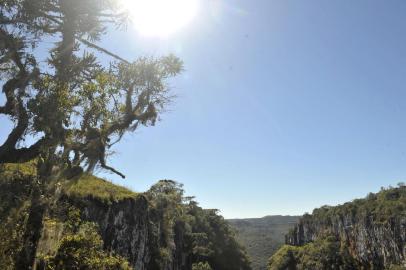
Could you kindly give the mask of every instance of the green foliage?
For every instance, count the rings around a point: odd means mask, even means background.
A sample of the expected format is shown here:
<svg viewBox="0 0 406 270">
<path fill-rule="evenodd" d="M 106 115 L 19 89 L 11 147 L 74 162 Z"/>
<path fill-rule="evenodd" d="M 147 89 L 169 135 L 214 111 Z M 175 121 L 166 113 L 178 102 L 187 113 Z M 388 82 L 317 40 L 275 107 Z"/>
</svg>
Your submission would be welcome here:
<svg viewBox="0 0 406 270">
<path fill-rule="evenodd" d="M 335 237 L 325 237 L 314 242 L 298 247 L 285 245 L 272 256 L 269 262 L 269 270 L 291 270 L 298 269 L 296 270 L 317 269 L 346 270 L 357 269 L 357 265 L 354 259 L 350 256 L 348 251 L 345 246 L 340 243 Z"/>
<path fill-rule="evenodd" d="M 120 201 L 121 200 L 131 198 L 135 198 L 138 194 L 124 187 L 112 183 L 106 180 L 87 173 L 83 173 L 76 177 L 67 181 L 63 174 L 59 179 L 55 179 L 57 183 L 62 183 L 62 191 L 69 196 L 82 198 L 91 197 L 106 202 Z M 37 177 L 37 161 L 32 161 L 32 162 L 12 164 L 14 163 L 0 164 L 0 181 L 4 184 L 7 182 L 11 183 L 21 181 L 25 182 L 20 185 L 11 185 L 15 188 L 20 187 L 24 184 L 28 186 L 32 185 L 32 181 Z"/>
<path fill-rule="evenodd" d="M 73 232 L 63 237 L 57 252 L 55 256 L 43 258 L 48 270 L 61 270 L 65 269 L 80 270 L 84 269 L 91 270 L 131 270 L 129 264 L 122 258 L 118 256 L 108 254 L 102 249 L 103 245 L 103 241 L 97 231 L 97 226 L 91 223 L 82 223 L 76 233 Z"/>
<path fill-rule="evenodd" d="M 31 164 L 0 164 L 0 195 L 1 199 L 0 210 L 0 221 L 4 221 L 6 217 L 9 212 L 14 210 L 19 207 L 28 200 L 33 184 L 36 180 L 35 171 L 33 174 Z"/>
<path fill-rule="evenodd" d="M 151 188 L 146 194 L 150 201 L 154 206 L 151 210 L 151 215 L 154 215 L 159 222 L 157 227 L 155 233 L 160 235 L 160 239 L 161 251 L 155 256 L 158 260 L 159 269 L 163 269 L 168 262 L 160 255 L 163 247 L 166 252 L 176 252 L 180 248 L 184 254 L 189 254 L 190 268 L 193 264 L 198 265 L 202 262 L 207 262 L 213 269 L 242 270 L 246 270 L 251 269 L 250 264 L 245 251 L 240 244 L 236 241 L 234 232 L 226 221 L 222 217 L 218 215 L 216 210 L 208 209 L 203 209 L 191 198 L 187 198 L 183 196 L 184 192 L 181 185 L 171 180 L 163 180 Z M 172 239 L 176 239 L 181 236 L 183 239 L 183 247 L 177 247 Z"/>
<path fill-rule="evenodd" d="M 239 219 L 226 220 L 236 229 L 236 235 L 239 242 L 246 248 L 254 270 L 263 270 L 267 269 L 269 257 L 275 253 L 285 242 L 285 236 L 299 220 L 299 216 L 268 216 L 261 218 Z"/>
<path fill-rule="evenodd" d="M 24 241 L 23 237 L 26 229 L 29 212 L 31 206 L 30 197 L 31 190 L 35 177 L 31 173 L 29 166 L 5 164 L 0 165 L 0 269 L 10 270 L 15 269 L 15 261 L 16 257 L 24 246 Z"/>
<path fill-rule="evenodd" d="M 22 164 L 14 163 L 10 163 L 0 164 L 0 173 L 1 181 L 3 181 L 3 183 L 6 179 L 13 180 L 22 179 L 26 179 L 26 180 L 36 176 L 37 174 L 36 161 L 31 161 L 33 162 L 20 163 Z"/>
<path fill-rule="evenodd" d="M 406 268 L 406 266 L 396 265 L 392 265 L 387 269 L 390 270 L 405 270 Z"/>
<path fill-rule="evenodd" d="M 192 232 L 196 232 L 203 233 L 207 235 L 208 244 L 205 246 L 210 249 L 208 253 L 205 249 L 203 253 L 194 254 L 197 261 L 204 259 L 209 262 L 213 269 L 251 269 L 249 260 L 246 253 L 245 249 L 237 242 L 234 231 L 224 219 L 224 218 L 218 215 L 216 210 L 205 210 L 192 203 L 191 202 L 188 213 L 194 217 L 194 220 L 191 222 Z M 193 239 L 194 234 L 192 234 Z"/>
<path fill-rule="evenodd" d="M 292 246 L 284 245 L 273 255 L 272 256 L 269 261 L 269 270 L 295 270 L 297 262 L 296 261 L 296 257 L 298 253 L 298 247 Z"/>
<path fill-rule="evenodd" d="M 98 199 L 96 203 L 103 207 L 122 199 L 133 199 L 137 196 L 143 196 L 148 204 L 148 226 L 149 234 L 148 247 L 151 258 L 151 264 L 145 267 L 150 270 L 163 269 L 180 261 L 174 261 L 183 256 L 187 269 L 192 269 L 192 264 L 196 267 L 210 267 L 217 270 L 246 270 L 250 269 L 248 258 L 242 246 L 236 241 L 234 231 L 224 219 L 218 215 L 216 210 L 203 209 L 191 198 L 185 197 L 182 185 L 170 180 L 161 181 L 152 187 L 146 194 L 139 195 L 98 178 L 86 174 L 70 181 L 58 180 L 58 193 L 67 196 L 52 197 L 52 203 L 42 221 L 43 225 L 36 255 L 41 265 L 53 270 L 60 269 L 128 269 L 125 260 L 104 250 L 102 241 L 95 225 L 81 220 L 81 213 L 79 208 L 73 206 L 71 202 L 80 204 L 90 197 Z M 8 171 L 0 175 L 0 268 L 8 270 L 15 269 L 14 265 L 15 257 L 26 243 L 23 236 L 27 229 L 26 224 L 29 212 L 32 188 L 35 177 L 31 174 L 13 173 Z"/>
<path fill-rule="evenodd" d="M 123 199 L 134 198 L 138 195 L 127 188 L 116 185 L 108 181 L 89 174 L 83 174 L 77 179 L 72 180 L 68 181 L 64 187 L 64 192 L 69 195 L 75 197 L 83 198 L 90 197 L 106 202 L 119 201 Z"/>
<path fill-rule="evenodd" d="M 398 188 L 382 188 L 380 192 L 375 194 L 371 193 L 364 199 L 356 199 L 350 202 L 335 207 L 325 206 L 314 210 L 311 216 L 304 216 L 304 222 L 307 219 L 311 219 L 326 224 L 331 223 L 333 219 L 339 216 L 350 215 L 356 220 L 365 218 L 366 216 L 373 218 L 374 222 L 384 223 L 389 221 L 393 218 L 399 218 L 406 217 L 406 186 L 400 184 Z"/>
<path fill-rule="evenodd" d="M 136 198 L 139 194 L 119 185 L 116 185 L 107 180 L 85 173 L 84 173 L 73 179 L 67 180 L 63 175 L 57 179 L 52 184 L 62 185 L 62 192 L 73 197 L 83 198 L 90 197 L 108 203 L 130 198 Z M 0 164 L 0 181 L 3 185 L 7 184 L 9 188 L 18 189 L 26 189 L 30 187 L 37 177 L 37 168 L 36 161 L 17 164 L 10 163 L 4 164 Z M 9 195 L 18 191 L 15 191 L 4 195 L 16 197 L 13 195 Z M 1 212 L 1 204 L 0 206 L 0 214 Z"/>
<path fill-rule="evenodd" d="M 159 269 L 164 269 L 166 265 L 171 264 L 172 253 L 176 247 L 173 241 L 175 225 L 182 219 L 183 211 L 182 199 L 183 193 L 182 185 L 170 180 L 161 180 L 150 188 L 146 195 L 151 205 L 151 215 L 158 225 L 154 227 L 154 232 L 156 238 L 159 239 L 159 248 L 154 256 L 155 262 L 159 267 Z"/>
<path fill-rule="evenodd" d="M 8 270 L 12 270 L 16 269 L 15 263 L 18 255 L 24 245 L 23 237 L 25 230 L 26 226 L 26 222 L 28 218 L 30 206 L 29 202 L 21 203 L 21 204 L 15 208 L 13 208 L 8 211 L 8 215 L 6 219 L 0 219 L 0 269 Z"/>
<path fill-rule="evenodd" d="M 401 182 L 397 188 L 390 187 L 381 189 L 381 191 L 375 194 L 371 193 L 363 199 L 357 199 L 347 203 L 335 207 L 325 206 L 314 210 L 311 215 L 308 214 L 304 215 L 300 222 L 311 229 L 314 224 L 318 231 L 315 235 L 315 240 L 302 246 L 291 246 L 285 245 L 280 250 L 271 257 L 269 265 L 269 270 L 296 269 L 375 269 L 374 267 L 382 268 L 379 263 L 377 267 L 374 262 L 361 262 L 351 255 L 348 244 L 343 242 L 338 238 L 328 235 L 333 233 L 332 226 L 344 218 L 350 220 L 354 223 L 364 223 L 366 219 L 369 224 L 373 224 L 377 226 L 387 226 L 391 224 L 390 222 L 402 220 L 406 217 L 406 186 Z M 294 237 L 297 232 L 292 231 L 290 236 Z M 391 266 L 396 270 L 398 266 Z"/>
<path fill-rule="evenodd" d="M 209 264 L 210 263 L 204 262 L 205 263 L 201 262 L 198 262 L 200 263 L 196 263 L 192 265 L 192 270 L 212 270 L 212 269 Z"/>
<path fill-rule="evenodd" d="M 98 166 L 124 177 L 124 175 L 106 164 L 108 155 L 113 154 L 109 149 L 129 131 L 134 131 L 142 126 L 154 125 L 174 97 L 166 81 L 182 72 L 183 62 L 173 55 L 156 58 L 150 57 L 140 57 L 131 63 L 97 44 L 103 35 L 107 35 L 111 29 L 126 30 L 127 15 L 114 0 L 99 1 L 95 0 L 2 0 L 0 6 L 0 84 L 6 100 L 0 106 L 0 113 L 12 121 L 14 125 L 4 143 L 0 144 L 0 163 L 22 163 L 38 158 L 39 173 L 44 179 L 55 175 L 55 171 L 62 172 L 68 171 L 73 168 L 82 167 L 91 172 Z M 22 143 L 27 138 L 36 139 L 30 147 Z M 111 61 L 99 58 L 101 54 L 111 57 Z"/>
<path fill-rule="evenodd" d="M 0 269 L 11 270 L 16 269 L 15 263 L 19 253 L 26 244 L 23 239 L 27 229 L 27 222 L 31 205 L 31 194 L 33 185 L 36 185 L 36 166 L 31 164 L 1 164 L 0 178 Z M 51 239 L 45 244 L 53 246 L 59 244 L 58 253 L 54 256 L 49 256 L 45 258 L 49 269 L 95 269 L 106 270 L 131 269 L 122 258 L 105 253 L 102 249 L 102 241 L 94 224 L 83 223 L 80 218 L 80 211 L 74 207 L 67 207 L 66 218 L 63 218 L 65 211 L 63 205 L 58 205 L 56 209 L 50 209 L 50 211 L 58 213 L 59 217 L 65 219 L 65 235 L 61 241 L 55 243 L 56 239 Z M 88 196 L 91 192 L 89 188 L 93 188 L 92 195 L 102 199 L 116 200 L 129 197 L 134 197 L 134 193 L 103 180 L 92 176 L 90 180 L 86 178 L 77 180 L 79 181 L 92 181 L 94 186 L 84 184 L 75 186 L 76 182 L 69 182 L 69 194 L 80 195 L 74 191 L 81 190 L 80 196 Z M 43 221 L 45 228 L 55 228 L 60 221 L 48 218 Z M 54 247 L 39 247 L 39 249 L 52 250 Z"/>
</svg>

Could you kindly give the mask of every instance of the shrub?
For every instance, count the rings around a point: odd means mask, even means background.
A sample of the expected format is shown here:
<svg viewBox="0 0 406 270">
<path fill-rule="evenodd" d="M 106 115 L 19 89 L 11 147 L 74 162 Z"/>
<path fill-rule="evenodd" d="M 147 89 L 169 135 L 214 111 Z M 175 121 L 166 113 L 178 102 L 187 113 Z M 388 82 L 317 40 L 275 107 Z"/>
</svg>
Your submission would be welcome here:
<svg viewBox="0 0 406 270">
<path fill-rule="evenodd" d="M 66 235 L 61 241 L 58 251 L 54 257 L 45 258 L 46 263 L 48 270 L 61 270 L 65 269 L 78 270 L 130 270 L 131 268 L 126 260 L 118 256 L 112 255 L 107 253 L 102 249 L 103 245 L 103 241 L 97 231 L 97 226 L 92 223 L 83 223 L 80 227 L 78 232 Z"/>
<path fill-rule="evenodd" d="M 204 262 L 205 263 L 201 262 L 198 262 L 200 263 L 196 263 L 192 265 L 192 270 L 212 270 L 212 269 L 209 264 L 210 263 Z"/>
</svg>

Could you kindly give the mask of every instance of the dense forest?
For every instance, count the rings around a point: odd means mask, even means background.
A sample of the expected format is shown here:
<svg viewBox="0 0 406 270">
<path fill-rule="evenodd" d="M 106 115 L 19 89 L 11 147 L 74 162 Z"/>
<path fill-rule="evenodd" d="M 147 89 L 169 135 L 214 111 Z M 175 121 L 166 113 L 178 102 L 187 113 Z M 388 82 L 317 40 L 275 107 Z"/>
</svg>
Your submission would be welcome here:
<svg viewBox="0 0 406 270">
<path fill-rule="evenodd" d="M 252 268 L 255 270 L 266 270 L 269 257 L 277 251 L 285 242 L 285 236 L 294 226 L 299 220 L 299 216 L 266 216 L 262 218 L 232 219 L 227 220 L 236 231 L 237 240 L 244 246 L 245 246 L 251 262 Z"/>
</svg>

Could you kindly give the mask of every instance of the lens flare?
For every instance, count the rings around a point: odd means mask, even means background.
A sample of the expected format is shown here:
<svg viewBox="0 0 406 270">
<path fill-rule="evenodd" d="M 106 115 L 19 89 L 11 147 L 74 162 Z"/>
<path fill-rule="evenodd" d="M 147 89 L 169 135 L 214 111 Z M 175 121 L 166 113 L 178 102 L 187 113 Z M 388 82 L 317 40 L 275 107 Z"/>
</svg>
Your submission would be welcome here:
<svg viewBox="0 0 406 270">
<path fill-rule="evenodd" d="M 197 12 L 198 6 L 198 0 L 123 0 L 123 7 L 128 10 L 135 28 L 141 34 L 147 36 L 163 37 L 168 36 L 174 33 L 191 22 Z"/>
</svg>

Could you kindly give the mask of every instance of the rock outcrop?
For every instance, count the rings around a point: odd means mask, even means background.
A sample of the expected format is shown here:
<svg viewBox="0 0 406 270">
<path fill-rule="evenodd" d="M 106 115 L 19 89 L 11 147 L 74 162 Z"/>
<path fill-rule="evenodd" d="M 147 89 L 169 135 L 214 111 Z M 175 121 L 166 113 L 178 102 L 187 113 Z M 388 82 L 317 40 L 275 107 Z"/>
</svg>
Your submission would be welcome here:
<svg viewBox="0 0 406 270">
<path fill-rule="evenodd" d="M 100 233 L 104 243 L 104 248 L 115 252 L 128 260 L 131 265 L 136 269 L 145 270 L 151 259 L 151 253 L 149 244 L 152 244 L 150 240 L 151 220 L 149 214 L 149 207 L 147 199 L 143 196 L 126 199 L 107 205 L 96 200 L 90 198 L 82 202 L 77 206 L 81 208 L 82 216 L 83 220 L 94 222 L 100 227 Z M 182 268 L 182 265 L 177 265 L 173 270 Z"/>
<path fill-rule="evenodd" d="M 0 268 L 5 270 L 20 269 L 68 269 L 63 266 L 55 268 L 55 263 L 75 260 L 75 255 L 98 259 L 94 254 L 86 255 L 86 246 L 82 248 L 81 243 L 102 244 L 100 253 L 102 259 L 110 262 L 123 261 L 132 269 L 141 270 L 191 270 L 194 263 L 207 263 L 215 270 L 250 270 L 249 262 L 244 251 L 234 238 L 233 232 L 226 221 L 214 210 L 201 208 L 190 198 L 185 198 L 180 184 L 168 180 L 160 181 L 145 193 L 135 193 L 99 178 L 88 175 L 74 181 L 56 181 L 50 189 L 53 194 L 45 193 L 39 197 L 41 201 L 40 206 L 44 211 L 36 215 L 40 218 L 35 222 L 30 222 L 33 209 L 32 205 L 33 187 L 37 183 L 35 177 L 21 173 L 18 168 L 17 173 L 0 172 Z M 94 233 L 96 241 L 83 236 L 83 231 Z M 70 258 L 65 258 L 66 246 L 68 252 L 75 252 Z M 32 237 L 31 231 L 35 231 L 36 239 Z M 62 258 L 57 254 L 63 254 Z"/>
<path fill-rule="evenodd" d="M 394 265 L 402 265 L 406 268 L 406 186 L 402 185 L 397 188 L 384 189 L 380 192 L 376 194 L 370 194 L 364 199 L 357 200 L 335 207 L 325 206 L 314 210 L 312 215 L 304 215 L 296 226 L 286 237 L 286 244 L 294 246 L 302 246 L 329 235 L 336 237 L 348 250 L 351 255 L 363 269 L 384 269 Z"/>
</svg>

